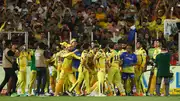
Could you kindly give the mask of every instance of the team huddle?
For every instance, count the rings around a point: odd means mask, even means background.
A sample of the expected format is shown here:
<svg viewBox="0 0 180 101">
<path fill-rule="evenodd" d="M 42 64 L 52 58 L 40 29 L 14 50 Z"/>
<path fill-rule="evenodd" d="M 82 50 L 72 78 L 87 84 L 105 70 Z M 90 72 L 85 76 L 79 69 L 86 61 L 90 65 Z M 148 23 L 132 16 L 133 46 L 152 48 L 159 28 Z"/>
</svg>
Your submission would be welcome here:
<svg viewBox="0 0 180 101">
<path fill-rule="evenodd" d="M 83 43 L 80 47 L 74 38 L 70 43 L 65 42 L 61 43 L 56 48 L 56 52 L 50 55 L 45 51 L 43 42 L 37 45 L 37 49 L 32 49 L 29 51 L 21 50 L 17 60 L 19 65 L 18 79 L 17 88 L 20 88 L 20 92 L 22 96 L 34 96 L 32 95 L 41 96 L 47 95 L 60 96 L 66 94 L 70 96 L 144 96 L 145 94 L 144 89 L 142 83 L 142 72 L 146 71 L 147 57 L 147 52 L 143 49 L 141 40 L 137 42 L 136 47 L 137 48 L 135 52 L 133 52 L 133 47 L 122 40 L 117 43 L 105 43 L 100 45 L 95 42 L 91 43 L 93 44 Z M 32 72 L 28 76 L 30 79 L 28 86 L 28 94 L 25 90 L 26 86 L 26 77 L 27 77 L 26 71 L 28 63 L 27 61 L 31 61 L 30 67 Z M 147 92 L 153 95 L 156 84 L 156 75 L 152 76 L 152 81 L 149 88 Z M 155 59 L 158 54 L 160 53 L 160 49 L 157 40 L 156 45 L 157 47 L 154 52 L 153 58 Z M 32 92 L 34 88 L 35 92 Z"/>
</svg>

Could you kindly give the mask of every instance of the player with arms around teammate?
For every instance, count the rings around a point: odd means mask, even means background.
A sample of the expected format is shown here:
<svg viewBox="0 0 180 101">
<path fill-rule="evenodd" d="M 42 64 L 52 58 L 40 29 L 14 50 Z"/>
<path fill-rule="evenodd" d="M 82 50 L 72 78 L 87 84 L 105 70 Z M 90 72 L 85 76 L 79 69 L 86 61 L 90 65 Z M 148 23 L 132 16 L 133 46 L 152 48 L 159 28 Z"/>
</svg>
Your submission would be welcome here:
<svg viewBox="0 0 180 101">
<path fill-rule="evenodd" d="M 71 93 L 73 89 L 76 88 L 77 88 L 77 90 L 76 94 L 79 95 L 81 94 L 80 89 L 80 87 L 84 79 L 86 89 L 86 93 L 89 94 L 90 92 L 90 84 L 89 80 L 90 82 L 89 77 L 89 73 L 90 69 L 88 65 L 88 55 L 89 51 L 88 53 L 89 49 L 89 46 L 91 46 L 87 43 L 84 43 L 86 44 L 82 44 L 84 45 L 82 46 L 84 50 L 83 50 L 80 61 L 80 65 L 78 69 L 79 74 L 78 79 L 75 84 L 74 83 L 70 90 Z"/>
<path fill-rule="evenodd" d="M 132 46 L 131 45 L 127 45 L 126 50 L 128 51 L 123 53 L 122 54 L 120 57 L 120 58 L 122 61 L 122 78 L 124 82 L 124 87 L 126 91 L 126 94 L 130 95 L 127 93 L 126 87 L 127 81 L 129 78 L 131 81 L 131 93 L 133 94 L 137 92 L 132 90 L 135 89 L 136 89 L 135 86 L 135 72 L 134 67 L 137 62 L 137 56 L 133 53 L 132 48 Z"/>
<path fill-rule="evenodd" d="M 100 96 L 104 96 L 103 92 L 104 94 L 104 88 L 103 90 L 104 86 L 103 88 L 104 84 L 106 71 L 106 55 L 105 51 L 106 45 L 104 42 L 101 46 L 102 49 L 99 50 L 94 57 L 93 61 L 95 65 L 98 70 L 97 76 L 98 80 L 97 86 L 98 90 L 98 95 Z"/>
<path fill-rule="evenodd" d="M 72 52 L 71 52 L 73 47 L 71 45 L 67 44 L 66 46 L 66 50 L 65 50 L 64 54 L 62 54 L 63 61 L 60 76 L 59 74 L 59 79 L 56 85 L 55 92 L 55 96 L 58 96 L 60 92 L 61 94 L 63 91 L 63 85 L 65 81 L 65 80 L 69 80 L 72 84 L 76 83 L 76 79 L 73 73 L 72 68 L 72 64 L 73 58 L 78 59 L 79 59 L 81 58 L 76 55 L 75 56 L 75 52 L 78 50 L 76 50 Z M 76 88 L 75 90 L 77 91 Z"/>
<path fill-rule="evenodd" d="M 125 92 L 123 86 L 121 82 L 123 81 L 121 81 L 120 68 L 120 61 L 119 48 L 118 50 L 119 46 L 119 45 L 115 43 L 110 44 L 109 46 L 111 49 L 110 56 L 109 56 L 107 61 L 109 66 L 107 67 L 109 67 L 108 72 L 108 80 L 111 84 L 112 88 L 114 85 L 115 84 L 120 92 L 121 96 L 124 96 L 125 94 Z M 113 91 L 115 92 L 115 90 Z M 117 93 L 113 93 L 115 94 Z"/>
<path fill-rule="evenodd" d="M 94 62 L 93 64 L 93 59 L 95 55 L 95 54 L 99 49 L 99 45 L 95 44 L 94 46 L 92 45 L 91 44 L 91 49 L 89 50 L 88 57 L 88 65 L 91 70 L 90 71 L 90 86 L 93 86 L 97 81 L 97 67 L 96 69 Z"/>
<path fill-rule="evenodd" d="M 155 69 L 151 71 L 150 77 L 149 90 L 147 91 L 147 95 L 150 95 L 148 94 L 149 92 L 151 97 L 152 95 L 153 97 L 154 93 L 156 86 L 156 80 L 157 72 L 157 68 L 153 68 Z M 160 49 L 161 45 L 161 42 L 160 44 L 159 40 L 155 40 L 154 43 L 154 47 L 155 49 L 153 53 L 153 60 L 155 60 L 157 55 L 161 53 L 161 47 Z"/>
</svg>

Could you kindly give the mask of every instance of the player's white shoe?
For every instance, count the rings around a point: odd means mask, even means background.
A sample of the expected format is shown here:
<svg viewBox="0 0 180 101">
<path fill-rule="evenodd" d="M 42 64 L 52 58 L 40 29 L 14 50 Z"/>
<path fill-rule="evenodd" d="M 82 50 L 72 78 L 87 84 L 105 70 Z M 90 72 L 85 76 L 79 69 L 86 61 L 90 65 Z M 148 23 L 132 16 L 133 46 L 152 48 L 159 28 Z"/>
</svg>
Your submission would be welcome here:
<svg viewBox="0 0 180 101">
<path fill-rule="evenodd" d="M 71 92 L 67 91 L 66 92 L 69 96 L 73 96 Z"/>
<path fill-rule="evenodd" d="M 45 96 L 51 96 L 51 94 L 47 93 L 45 93 Z"/>
<path fill-rule="evenodd" d="M 108 95 L 106 95 L 101 93 L 96 95 L 98 97 L 104 97 Z"/>
<path fill-rule="evenodd" d="M 88 95 L 86 96 L 97 96 L 98 94 L 98 93 L 94 91 L 92 92 Z"/>
</svg>

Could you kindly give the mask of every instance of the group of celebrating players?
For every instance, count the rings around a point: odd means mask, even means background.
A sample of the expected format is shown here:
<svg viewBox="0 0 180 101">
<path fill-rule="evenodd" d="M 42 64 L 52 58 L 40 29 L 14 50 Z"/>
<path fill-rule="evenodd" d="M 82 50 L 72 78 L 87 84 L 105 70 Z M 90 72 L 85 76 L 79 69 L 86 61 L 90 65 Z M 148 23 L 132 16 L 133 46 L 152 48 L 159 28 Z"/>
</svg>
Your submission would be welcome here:
<svg viewBox="0 0 180 101">
<path fill-rule="evenodd" d="M 134 52 L 133 46 L 129 44 L 122 40 L 117 43 L 104 43 L 100 45 L 96 42 L 88 43 L 84 43 L 80 45 L 77 43 L 76 39 L 72 39 L 70 43 L 65 42 L 61 43 L 56 47 L 56 51 L 51 56 L 47 58 L 46 53 L 43 47 L 42 43 L 38 44 L 37 49 L 33 49 L 29 52 L 22 50 L 18 58 L 19 69 L 17 86 L 20 90 L 21 95 L 32 96 L 32 88 L 36 89 L 35 95 L 40 96 L 45 96 L 45 92 L 48 92 L 48 94 L 53 94 L 54 96 L 58 96 L 62 95 L 67 94 L 71 96 L 144 96 L 141 76 L 144 71 L 146 71 L 147 54 L 145 50 L 143 49 L 141 40 L 136 43 L 136 51 Z M 28 85 L 28 95 L 25 91 L 26 85 L 26 75 L 27 59 L 31 60 L 31 66 L 30 82 Z M 152 82 L 150 89 L 150 94 L 153 95 L 154 93 L 156 77 L 154 75 L 154 79 Z M 154 59 L 158 53 L 159 48 L 157 47 L 154 52 Z M 36 84 L 36 86 L 33 85 Z"/>
<path fill-rule="evenodd" d="M 80 95 L 97 96 L 118 96 L 118 95 L 122 96 L 131 95 L 142 96 L 144 95 L 142 91 L 143 88 L 141 82 L 141 77 L 142 72 L 146 69 L 146 59 L 147 55 L 145 50 L 143 48 L 140 40 L 137 44 L 137 50 L 133 53 L 133 47 L 125 42 L 120 40 L 119 43 L 114 43 L 106 44 L 106 43 L 99 45 L 96 43 L 88 44 L 90 43 L 84 43 L 78 48 L 78 44 L 74 38 L 69 44 L 65 42 L 60 43 L 60 50 L 57 46 L 57 52 L 53 54 L 53 55 L 50 59 L 46 59 L 45 62 L 48 63 L 50 80 L 50 86 L 51 92 L 54 96 L 58 96 L 61 94 L 66 93 L 69 95 L 82 96 Z M 36 48 L 35 54 L 37 71 L 37 78 L 38 76 L 38 67 L 44 67 L 42 66 L 37 66 L 37 58 L 42 57 L 39 55 Z M 43 88 L 41 88 L 41 93 L 39 87 L 37 87 L 37 94 L 44 94 Z M 44 59 L 40 59 L 38 60 L 44 61 Z M 41 81 L 45 84 L 46 82 Z"/>
</svg>

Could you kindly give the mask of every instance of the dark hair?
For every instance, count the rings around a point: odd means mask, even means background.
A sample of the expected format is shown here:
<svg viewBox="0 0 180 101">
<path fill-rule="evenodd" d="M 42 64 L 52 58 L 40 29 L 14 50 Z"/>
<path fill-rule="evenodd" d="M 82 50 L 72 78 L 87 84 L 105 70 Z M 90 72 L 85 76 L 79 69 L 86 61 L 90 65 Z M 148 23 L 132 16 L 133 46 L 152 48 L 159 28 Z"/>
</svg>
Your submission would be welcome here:
<svg viewBox="0 0 180 101">
<path fill-rule="evenodd" d="M 166 44 L 163 44 L 162 47 L 163 50 L 167 50 L 168 48 Z"/>
<path fill-rule="evenodd" d="M 82 46 L 83 49 L 85 50 L 89 48 L 90 44 L 88 43 L 84 43 Z"/>
<path fill-rule="evenodd" d="M 132 44 L 128 43 L 127 46 L 131 46 L 132 48 Z"/>
<path fill-rule="evenodd" d="M 115 44 L 116 43 L 112 42 L 109 44 L 109 48 L 113 49 Z"/>
<path fill-rule="evenodd" d="M 12 43 L 12 41 L 10 40 L 5 40 L 5 47 L 9 47 Z"/>
<path fill-rule="evenodd" d="M 143 41 L 139 39 L 138 41 L 137 39 L 137 43 L 140 43 L 142 46 L 143 42 Z"/>
<path fill-rule="evenodd" d="M 156 21 L 158 20 L 162 21 L 162 19 L 161 18 L 157 18 Z"/>
<path fill-rule="evenodd" d="M 120 39 L 119 41 L 118 39 L 118 44 L 126 44 L 128 42 L 126 40 Z"/>
<path fill-rule="evenodd" d="M 130 17 L 125 20 L 130 23 L 135 23 L 134 19 L 132 18 L 134 17 Z"/>
<path fill-rule="evenodd" d="M 42 42 L 41 41 L 38 45 L 40 49 L 45 49 L 45 44 Z"/>
<path fill-rule="evenodd" d="M 106 43 L 102 43 L 101 46 L 102 49 L 105 49 L 107 45 Z"/>
<path fill-rule="evenodd" d="M 79 42 L 76 47 L 76 49 L 81 49 L 81 44 Z"/>
<path fill-rule="evenodd" d="M 177 22 L 176 24 L 178 29 L 180 30 L 180 22 Z"/>
</svg>

